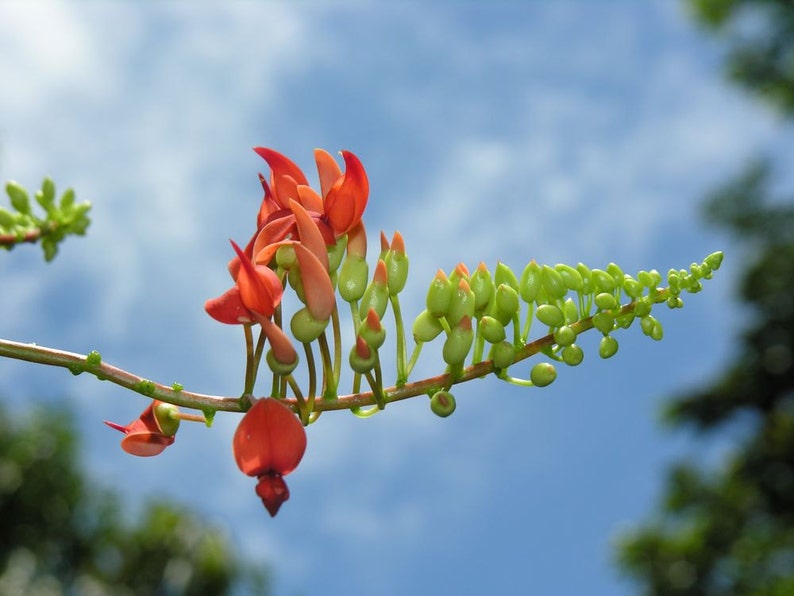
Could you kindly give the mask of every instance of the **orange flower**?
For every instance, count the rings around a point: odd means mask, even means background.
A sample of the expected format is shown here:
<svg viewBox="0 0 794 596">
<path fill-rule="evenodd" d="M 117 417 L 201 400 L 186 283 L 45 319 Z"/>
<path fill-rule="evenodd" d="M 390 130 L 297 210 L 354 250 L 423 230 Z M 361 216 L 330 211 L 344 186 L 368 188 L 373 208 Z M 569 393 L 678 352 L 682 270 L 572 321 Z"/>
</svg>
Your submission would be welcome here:
<svg viewBox="0 0 794 596">
<path fill-rule="evenodd" d="M 283 477 L 293 471 L 301 461 L 306 448 L 306 434 L 303 426 L 290 409 L 276 398 L 264 398 L 256 401 L 242 419 L 233 437 L 233 454 L 236 462 L 241 471 L 250 476 L 256 476 L 259 480 L 256 491 L 271 516 L 275 516 L 283 502 L 289 499 L 289 491 Z"/>
<path fill-rule="evenodd" d="M 367 204 L 369 189 L 366 173 L 360 160 L 351 152 L 341 151 L 347 170 L 343 173 L 332 156 L 324 150 L 316 149 L 314 153 L 320 180 L 321 195 L 309 186 L 305 176 L 296 164 L 280 153 L 268 148 L 257 147 L 253 149 L 271 166 L 270 186 L 260 174 L 260 179 L 265 193 L 259 213 L 254 255 L 258 254 L 264 247 L 288 238 L 303 240 L 295 220 L 295 210 L 290 203 L 294 200 L 309 214 L 327 245 L 331 245 L 340 237 L 355 227 L 360 221 Z"/>
</svg>

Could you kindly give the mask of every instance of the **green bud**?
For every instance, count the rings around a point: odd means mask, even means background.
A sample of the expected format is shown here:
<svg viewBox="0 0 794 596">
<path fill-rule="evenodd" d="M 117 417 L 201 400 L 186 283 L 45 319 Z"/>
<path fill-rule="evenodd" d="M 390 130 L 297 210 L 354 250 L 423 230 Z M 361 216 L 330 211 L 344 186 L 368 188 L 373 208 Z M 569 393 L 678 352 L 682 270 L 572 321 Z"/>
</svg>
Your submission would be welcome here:
<svg viewBox="0 0 794 596">
<path fill-rule="evenodd" d="M 650 315 L 641 318 L 641 328 L 644 334 L 658 341 L 662 338 L 662 329 L 661 325 L 657 319 Z"/>
<path fill-rule="evenodd" d="M 556 343 L 560 346 L 568 346 L 572 344 L 576 339 L 577 335 L 573 328 L 567 325 L 563 325 L 554 331 L 554 339 Z"/>
<path fill-rule="evenodd" d="M 624 279 L 624 274 L 622 270 L 618 265 L 613 262 L 610 262 L 605 270 L 612 276 L 615 283 L 616 287 L 620 287 Z"/>
<path fill-rule="evenodd" d="M 180 420 L 178 416 L 179 410 L 175 405 L 163 402 L 159 402 L 153 409 L 157 425 L 162 433 L 168 437 L 175 435 L 180 425 Z"/>
<path fill-rule="evenodd" d="M 432 412 L 440 417 L 447 417 L 453 413 L 456 408 L 456 404 L 454 396 L 449 391 L 437 391 L 430 399 L 430 403 Z"/>
<path fill-rule="evenodd" d="M 389 290 L 387 284 L 387 275 L 385 262 L 380 260 L 377 266 L 372 280 L 365 290 L 363 295 L 359 304 L 359 311 L 362 320 L 370 308 L 374 309 L 380 319 L 383 319 L 389 300 Z"/>
<path fill-rule="evenodd" d="M 439 270 L 431 283 L 426 299 L 427 310 L 435 317 L 446 316 L 452 296 L 453 288 L 444 272 Z"/>
<path fill-rule="evenodd" d="M 11 231 L 15 226 L 16 221 L 12 213 L 5 209 L 0 206 L 0 229 L 5 229 Z"/>
<path fill-rule="evenodd" d="M 300 267 L 296 265 L 292 267 L 288 270 L 287 279 L 289 284 L 293 289 L 301 302 L 306 303 L 302 277 Z"/>
<path fill-rule="evenodd" d="M 524 302 L 531 303 L 535 301 L 542 287 L 542 271 L 540 266 L 533 260 L 524 268 L 519 285 L 519 293 Z"/>
<path fill-rule="evenodd" d="M 572 344 L 565 347 L 562 351 L 562 358 L 565 363 L 570 366 L 578 366 L 583 360 L 584 356 L 584 352 L 581 347 L 576 344 Z"/>
<path fill-rule="evenodd" d="M 357 344 L 352 347 L 349 357 L 349 364 L 352 370 L 360 374 L 364 374 L 373 369 L 377 361 L 377 354 L 376 350 L 370 348 L 361 337 L 357 337 Z"/>
<path fill-rule="evenodd" d="M 329 273 L 337 271 L 341 264 L 344 256 L 348 238 L 346 234 L 337 239 L 336 243 L 327 248 L 328 252 L 329 266 Z"/>
<path fill-rule="evenodd" d="M 593 326 L 604 334 L 611 332 L 614 327 L 615 318 L 610 312 L 597 312 L 592 318 Z"/>
<path fill-rule="evenodd" d="M 484 339 L 493 345 L 504 340 L 506 336 L 504 325 L 500 321 L 493 317 L 485 315 L 479 320 L 478 329 Z"/>
<path fill-rule="evenodd" d="M 10 199 L 11 205 L 19 212 L 28 216 L 31 213 L 29 197 L 27 191 L 21 185 L 14 181 L 8 181 L 5 188 Z"/>
<path fill-rule="evenodd" d="M 556 369 L 553 364 L 546 362 L 542 362 L 533 366 L 530 373 L 530 381 L 537 387 L 544 387 L 550 385 L 556 379 L 557 375 Z"/>
<path fill-rule="evenodd" d="M 593 292 L 594 288 L 593 289 L 592 273 L 590 269 L 584 264 L 580 262 L 577 265 L 576 269 L 582 277 L 582 285 L 581 292 L 585 294 L 589 294 Z"/>
<path fill-rule="evenodd" d="M 279 247 L 276 251 L 276 265 L 286 270 L 292 269 L 291 268 L 296 265 L 297 259 L 293 245 L 286 244 Z"/>
<path fill-rule="evenodd" d="M 608 335 L 602 336 L 599 346 L 599 354 L 601 358 L 605 359 L 609 358 L 613 356 L 617 353 L 618 349 L 618 342 L 612 337 Z"/>
<path fill-rule="evenodd" d="M 655 269 L 650 271 L 640 271 L 638 274 L 638 278 L 641 283 L 645 286 L 649 288 L 654 288 L 658 286 L 662 279 L 661 275 Z"/>
<path fill-rule="evenodd" d="M 386 335 L 386 330 L 374 310 L 370 310 L 360 324 L 358 330 L 358 334 L 372 349 L 376 350 L 380 348 L 385 341 Z"/>
<path fill-rule="evenodd" d="M 338 291 L 343 300 L 349 303 L 355 302 L 361 298 L 366 290 L 368 278 L 368 266 L 366 260 L 362 257 L 354 255 L 348 255 L 345 259 L 339 272 L 338 283 Z"/>
<path fill-rule="evenodd" d="M 488 270 L 482 262 L 472 275 L 469 284 L 472 291 L 475 297 L 475 312 L 479 313 L 484 311 L 489 305 L 493 299 L 495 292 L 495 285 Z"/>
<path fill-rule="evenodd" d="M 515 346 L 510 342 L 506 341 L 502 341 L 493 345 L 491 350 L 490 357 L 493 362 L 495 368 L 500 369 L 505 369 L 514 363 L 516 352 Z"/>
<path fill-rule="evenodd" d="M 317 339 L 323 332 L 328 324 L 328 320 L 322 321 L 314 318 L 306 307 L 298 310 L 291 319 L 290 324 L 290 329 L 295 339 L 303 343 L 310 343 Z"/>
<path fill-rule="evenodd" d="M 567 288 L 576 292 L 578 292 L 582 289 L 583 283 L 583 279 L 581 273 L 569 265 L 562 264 L 555 265 L 555 269 L 561 276 Z"/>
<path fill-rule="evenodd" d="M 650 301 L 647 297 L 643 297 L 636 301 L 636 305 L 634 309 L 634 314 L 638 317 L 642 317 L 646 316 L 650 313 L 652 309 L 652 305 Z"/>
<path fill-rule="evenodd" d="M 543 287 L 549 297 L 556 300 L 562 298 L 567 294 L 568 288 L 561 274 L 556 270 L 547 265 L 544 265 L 541 272 Z"/>
<path fill-rule="evenodd" d="M 699 264 L 693 262 L 690 266 L 690 274 L 697 279 L 699 279 L 703 277 L 703 273 L 701 268 Z"/>
<path fill-rule="evenodd" d="M 272 349 L 269 349 L 266 355 L 266 362 L 269 368 L 274 374 L 283 375 L 289 375 L 297 367 L 299 360 L 297 355 L 293 363 L 283 363 L 278 361 L 275 356 Z"/>
<path fill-rule="evenodd" d="M 443 329 L 442 325 L 438 318 L 433 316 L 428 310 L 423 310 L 417 317 L 414 322 L 412 331 L 415 342 L 420 343 L 431 341 L 440 334 Z"/>
<path fill-rule="evenodd" d="M 536 311 L 536 316 L 539 321 L 550 327 L 559 327 L 565 324 L 565 318 L 561 309 L 555 305 L 547 304 L 543 304 L 538 307 Z"/>
<path fill-rule="evenodd" d="M 41 190 L 40 190 L 35 193 L 35 198 L 38 203 L 45 211 L 49 212 L 53 209 L 55 200 L 55 186 L 52 180 L 47 177 L 43 181 Z"/>
<path fill-rule="evenodd" d="M 633 299 L 639 298 L 642 294 L 644 290 L 643 285 L 637 280 L 630 276 L 631 275 L 625 274 L 623 281 L 623 288 L 627 296 Z"/>
<path fill-rule="evenodd" d="M 591 272 L 591 277 L 594 283 L 596 289 L 602 292 L 611 292 L 615 289 L 616 285 L 612 275 L 601 269 L 593 269 Z"/>
<path fill-rule="evenodd" d="M 494 278 L 494 284 L 497 288 L 500 284 L 505 284 L 518 292 L 519 285 L 518 281 L 514 273 L 508 266 L 501 262 L 499 262 L 496 268 Z"/>
<path fill-rule="evenodd" d="M 625 329 L 629 328 L 632 324 L 636 316 L 632 313 L 630 314 L 622 315 L 616 318 L 615 321 L 617 327 Z"/>
<path fill-rule="evenodd" d="M 461 365 L 467 356 L 471 348 L 473 341 L 473 333 L 471 324 L 471 320 L 468 316 L 464 316 L 458 325 L 452 328 L 443 345 L 442 354 L 444 361 L 451 366 Z"/>
<path fill-rule="evenodd" d="M 608 310 L 615 309 L 618 305 L 617 301 L 612 293 L 603 292 L 596 295 L 594 300 L 597 308 L 604 310 Z"/>
<path fill-rule="evenodd" d="M 386 256 L 387 277 L 388 279 L 387 283 L 390 295 L 395 295 L 402 291 L 405 286 L 407 279 L 409 267 L 409 261 L 407 255 L 403 252 L 390 250 Z"/>
<path fill-rule="evenodd" d="M 500 284 L 496 290 L 493 312 L 492 314 L 503 324 L 508 324 L 518 312 L 520 307 L 518 293 L 510 286 L 506 284 Z"/>
<path fill-rule="evenodd" d="M 576 322 L 579 318 L 579 310 L 577 305 L 572 298 L 567 298 L 563 306 L 563 310 L 565 317 L 565 321 L 569 324 Z"/>
<path fill-rule="evenodd" d="M 672 309 L 678 308 L 682 308 L 684 304 L 682 299 L 678 296 L 670 296 L 667 301 L 668 307 Z"/>
<path fill-rule="evenodd" d="M 460 278 L 455 289 L 452 294 L 446 316 L 447 321 L 451 327 L 455 326 L 465 317 L 473 318 L 475 310 L 475 297 L 466 279 Z"/>
<path fill-rule="evenodd" d="M 73 189 L 70 188 L 65 191 L 61 197 L 60 202 L 59 208 L 63 211 L 67 211 L 74 205 L 75 197 L 75 193 Z"/>
<path fill-rule="evenodd" d="M 723 260 L 724 254 L 720 251 L 712 253 L 705 258 L 703 262 L 707 263 L 710 268 L 715 271 L 719 269 Z"/>
</svg>

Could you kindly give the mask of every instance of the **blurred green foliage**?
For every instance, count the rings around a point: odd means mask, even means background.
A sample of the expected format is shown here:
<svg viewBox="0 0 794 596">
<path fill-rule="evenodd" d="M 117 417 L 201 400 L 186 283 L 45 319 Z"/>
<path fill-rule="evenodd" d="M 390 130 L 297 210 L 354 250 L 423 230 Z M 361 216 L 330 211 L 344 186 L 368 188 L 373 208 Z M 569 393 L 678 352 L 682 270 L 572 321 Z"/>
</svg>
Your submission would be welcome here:
<svg viewBox="0 0 794 596">
<path fill-rule="evenodd" d="M 221 533 L 178 504 L 163 502 L 148 502 L 134 524 L 125 518 L 121 498 L 110 490 L 93 485 L 81 469 L 78 457 L 79 445 L 71 415 L 55 408 L 35 408 L 23 419 L 13 419 L 0 405 L 0 590 L 0 594 L 39 594 L 196 595 L 238 593 L 267 594 L 267 575 L 242 562 Z"/>
<path fill-rule="evenodd" d="M 727 596 L 751 595 L 788 596 L 794 593 L 794 197 L 773 197 L 770 191 L 771 169 L 767 162 L 758 161 L 713 194 L 705 208 L 707 219 L 733 233 L 736 247 L 743 242 L 749 258 L 739 283 L 738 298 L 749 311 L 749 323 L 739 336 L 734 358 L 714 381 L 689 394 L 671 400 L 666 409 L 666 419 L 672 426 L 693 428 L 701 433 L 724 433 L 733 443 L 728 456 L 716 467 L 697 466 L 685 461 L 671 468 L 661 508 L 647 524 L 623 536 L 618 547 L 618 561 L 623 570 L 641 586 L 643 593 L 656 595 Z M 794 2 L 779 0 L 688 0 L 701 23 L 728 35 L 727 70 L 732 79 L 755 91 L 788 117 L 794 116 Z"/>
</svg>

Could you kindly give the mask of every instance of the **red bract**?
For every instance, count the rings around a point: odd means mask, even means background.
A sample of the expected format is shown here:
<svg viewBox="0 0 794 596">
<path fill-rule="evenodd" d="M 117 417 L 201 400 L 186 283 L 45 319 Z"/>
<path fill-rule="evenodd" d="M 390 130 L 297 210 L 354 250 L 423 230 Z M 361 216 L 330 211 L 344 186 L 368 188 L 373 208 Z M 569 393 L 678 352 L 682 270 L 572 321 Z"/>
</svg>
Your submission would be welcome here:
<svg viewBox="0 0 794 596">
<path fill-rule="evenodd" d="M 126 434 L 125 438 L 121 442 L 121 447 L 127 452 L 133 455 L 145 457 L 157 455 L 174 442 L 180 419 L 169 416 L 172 412 L 176 411 L 176 407 L 158 400 L 153 400 L 150 404 L 137 419 L 126 426 L 122 426 L 109 421 L 104 421 L 107 425 Z"/>
<path fill-rule="evenodd" d="M 264 398 L 256 401 L 241 421 L 233 437 L 233 453 L 236 462 L 241 471 L 250 476 L 256 476 L 259 480 L 256 491 L 271 516 L 275 516 L 283 502 L 289 499 L 289 492 L 283 477 L 294 470 L 301 460 L 306 448 L 306 435 L 303 425 L 288 407 L 275 398 Z"/>
</svg>

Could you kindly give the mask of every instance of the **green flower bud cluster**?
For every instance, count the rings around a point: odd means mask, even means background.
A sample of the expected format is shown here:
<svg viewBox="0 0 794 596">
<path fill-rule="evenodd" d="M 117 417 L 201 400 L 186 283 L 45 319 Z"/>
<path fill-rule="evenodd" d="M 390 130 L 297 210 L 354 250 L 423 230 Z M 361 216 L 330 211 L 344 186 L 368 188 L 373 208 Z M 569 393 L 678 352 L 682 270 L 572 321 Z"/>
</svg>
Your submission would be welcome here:
<svg viewBox="0 0 794 596">
<path fill-rule="evenodd" d="M 35 201 L 44 212 L 44 217 L 38 215 L 34 209 L 27 191 L 18 183 L 11 181 L 4 186 L 10 200 L 11 210 L 0 207 L 0 247 L 10 249 L 19 243 L 40 241 L 46 261 L 51 261 L 57 253 L 59 243 L 68 235 L 83 235 L 91 222 L 87 214 L 91 207 L 89 202 L 76 202 L 74 190 L 68 189 L 56 201 L 56 189 L 52 179 L 45 178 L 40 189 L 34 195 Z"/>
<path fill-rule="evenodd" d="M 557 370 L 552 362 L 543 362 L 533 366 L 527 381 L 507 376 L 508 367 L 540 351 L 552 360 L 571 366 L 579 365 L 584 359 L 584 349 L 576 343 L 578 335 L 595 327 L 601 334 L 598 350 L 600 358 L 609 358 L 616 354 L 619 346 L 614 334 L 639 319 L 642 333 L 655 340 L 663 339 L 663 329 L 660 321 L 651 314 L 653 305 L 664 302 L 674 309 L 683 306 L 681 294 L 698 292 L 702 287 L 702 280 L 709 279 L 721 263 L 723 253 L 715 253 L 686 270 L 671 270 L 666 278 L 670 287 L 660 288 L 663 278 L 657 270 L 641 271 L 634 276 L 626 274 L 617 264 L 611 263 L 602 269 L 589 267 L 581 263 L 574 267 L 563 264 L 552 266 L 529 262 L 519 278 L 503 263 L 498 264 L 493 275 L 483 263 L 470 275 L 466 267 L 460 263 L 448 276 L 439 269 L 426 294 L 426 307 L 414 321 L 413 336 L 418 348 L 444 333 L 443 357 L 453 375 L 461 373 L 466 360 L 471 355 L 471 365 L 490 360 L 498 377 L 511 382 L 542 387 L 556 380 Z M 532 342 L 529 336 L 533 322 L 543 325 L 542 335 Z"/>
</svg>

